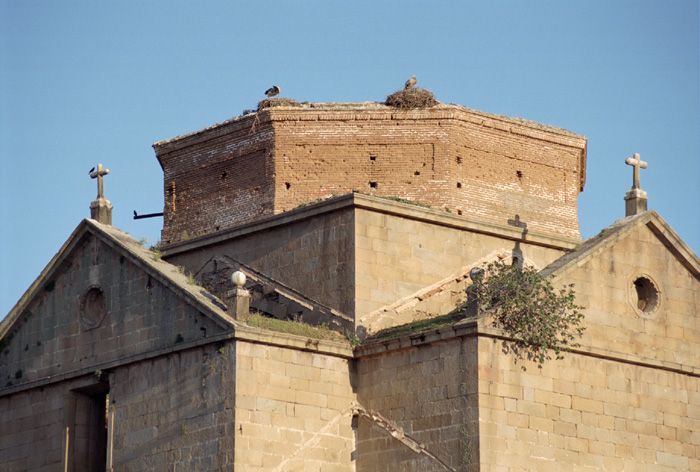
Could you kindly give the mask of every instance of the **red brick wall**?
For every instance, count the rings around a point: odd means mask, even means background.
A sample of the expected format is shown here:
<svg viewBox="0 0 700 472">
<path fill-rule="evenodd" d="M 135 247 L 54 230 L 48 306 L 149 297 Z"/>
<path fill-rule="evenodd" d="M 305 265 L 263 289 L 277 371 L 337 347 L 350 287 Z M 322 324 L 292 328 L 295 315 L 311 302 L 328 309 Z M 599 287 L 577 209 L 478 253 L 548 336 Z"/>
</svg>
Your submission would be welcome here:
<svg viewBox="0 0 700 472">
<path fill-rule="evenodd" d="M 318 199 L 355 191 L 373 195 L 405 198 L 454 213 L 506 224 L 519 219 L 528 229 L 573 238 L 580 238 L 577 215 L 577 198 L 585 179 L 586 138 L 563 130 L 473 111 L 462 107 L 443 105 L 426 110 L 402 112 L 377 104 L 354 104 L 350 105 L 324 105 L 300 108 L 276 108 L 230 121 L 187 137 L 154 145 L 165 174 L 166 201 L 163 243 L 174 242 L 267 215 L 279 213 Z M 221 174 L 228 169 L 237 176 L 229 184 L 222 180 Z M 168 189 L 174 181 L 177 195 L 174 200 Z"/>
<path fill-rule="evenodd" d="M 164 172 L 164 190 L 165 200 L 162 242 L 166 244 L 187 239 L 269 214 L 273 211 L 274 190 L 270 152 L 272 145 L 272 130 L 269 122 L 260 126 L 251 118 L 240 120 L 225 128 L 215 128 L 191 135 L 182 141 L 174 140 L 175 146 L 168 142 L 153 145 Z"/>
</svg>

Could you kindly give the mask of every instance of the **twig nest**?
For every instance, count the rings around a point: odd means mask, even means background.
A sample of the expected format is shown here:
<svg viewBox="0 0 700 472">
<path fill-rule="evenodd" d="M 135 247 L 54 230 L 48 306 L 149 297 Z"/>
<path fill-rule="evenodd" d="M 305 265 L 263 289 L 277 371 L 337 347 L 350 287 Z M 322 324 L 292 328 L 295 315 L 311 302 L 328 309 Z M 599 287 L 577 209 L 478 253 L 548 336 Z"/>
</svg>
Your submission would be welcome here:
<svg viewBox="0 0 700 472">
<path fill-rule="evenodd" d="M 263 100 L 258 103 L 257 112 L 267 108 L 278 107 L 301 107 L 301 104 L 295 100 L 287 98 L 268 98 Z"/>
<path fill-rule="evenodd" d="M 386 100 L 386 105 L 402 109 L 409 109 L 426 108 L 434 106 L 438 104 L 438 102 L 435 98 L 433 93 L 428 90 L 420 88 L 413 88 L 411 89 L 398 91 L 388 96 Z"/>
</svg>

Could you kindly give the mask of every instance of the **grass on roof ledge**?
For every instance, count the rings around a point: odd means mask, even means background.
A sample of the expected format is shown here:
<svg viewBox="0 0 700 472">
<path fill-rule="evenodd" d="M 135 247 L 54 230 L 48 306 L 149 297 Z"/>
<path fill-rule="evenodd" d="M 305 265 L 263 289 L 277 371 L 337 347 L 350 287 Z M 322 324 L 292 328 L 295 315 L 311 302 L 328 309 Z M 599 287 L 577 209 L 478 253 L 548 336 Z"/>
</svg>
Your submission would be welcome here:
<svg viewBox="0 0 700 472">
<path fill-rule="evenodd" d="M 450 313 L 432 318 L 417 321 L 381 330 L 365 339 L 362 344 L 393 339 L 408 335 L 415 334 L 422 331 L 436 329 L 441 327 L 450 326 L 465 318 L 465 313 L 457 310 Z"/>
<path fill-rule="evenodd" d="M 465 318 L 465 313 L 456 310 L 448 314 L 409 323 L 381 330 L 361 341 L 353 336 L 348 337 L 331 329 L 326 325 L 314 326 L 303 322 L 280 320 L 257 313 L 251 314 L 247 322 L 248 325 L 273 331 L 316 339 L 343 342 L 349 342 L 356 346 L 380 341 L 384 341 L 452 325 Z"/>
<path fill-rule="evenodd" d="M 297 335 L 315 339 L 346 342 L 348 341 L 347 337 L 333 330 L 327 325 L 314 326 L 303 322 L 282 320 L 268 317 L 258 313 L 250 314 L 247 324 L 251 326 L 278 332 Z"/>
</svg>

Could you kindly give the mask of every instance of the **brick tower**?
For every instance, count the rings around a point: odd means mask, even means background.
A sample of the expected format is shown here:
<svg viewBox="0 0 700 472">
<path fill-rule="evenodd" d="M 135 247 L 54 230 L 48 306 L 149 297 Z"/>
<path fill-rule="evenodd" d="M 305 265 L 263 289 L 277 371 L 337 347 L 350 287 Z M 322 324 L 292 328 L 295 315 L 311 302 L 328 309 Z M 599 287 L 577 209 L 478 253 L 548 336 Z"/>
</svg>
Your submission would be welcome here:
<svg viewBox="0 0 700 472">
<path fill-rule="evenodd" d="M 440 105 L 426 110 L 402 111 L 377 103 L 313 104 L 295 108 L 272 108 L 234 119 L 188 135 L 153 144 L 164 173 L 165 197 L 163 244 L 173 243 L 290 210 L 301 204 L 351 192 L 410 200 L 459 215 L 505 224 L 517 214 L 531 231 L 540 231 L 556 237 L 580 239 L 577 215 L 577 198 L 585 183 L 586 138 L 567 131 L 531 122 L 488 114 L 453 105 Z"/>
</svg>

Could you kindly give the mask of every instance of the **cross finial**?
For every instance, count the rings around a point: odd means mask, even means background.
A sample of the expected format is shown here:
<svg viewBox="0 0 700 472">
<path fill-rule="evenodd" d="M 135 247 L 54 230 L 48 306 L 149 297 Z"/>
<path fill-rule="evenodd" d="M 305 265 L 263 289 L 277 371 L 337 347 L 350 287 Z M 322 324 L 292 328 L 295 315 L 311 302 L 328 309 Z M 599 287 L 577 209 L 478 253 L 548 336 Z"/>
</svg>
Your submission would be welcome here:
<svg viewBox="0 0 700 472">
<path fill-rule="evenodd" d="M 640 168 L 647 168 L 648 164 L 640 159 L 640 155 L 636 152 L 632 158 L 626 158 L 625 163 L 628 165 L 633 166 L 633 187 L 625 194 L 626 216 L 632 216 L 647 211 L 647 193 L 640 188 L 639 177 Z"/>
<path fill-rule="evenodd" d="M 644 169 L 648 167 L 648 164 L 640 159 L 640 155 L 637 153 L 635 153 L 632 158 L 628 158 L 624 161 L 628 165 L 633 166 L 633 184 L 632 189 L 641 189 L 639 181 L 640 179 L 640 168 Z"/>
<path fill-rule="evenodd" d="M 109 174 L 109 169 L 103 169 L 102 164 L 98 164 L 96 171 L 94 167 L 90 171 L 90 177 L 93 179 L 97 179 L 98 185 L 98 192 L 96 200 L 92 201 L 90 206 L 92 219 L 104 224 L 111 225 L 111 220 L 112 206 L 110 202 L 104 198 L 103 185 L 103 176 Z"/>
<path fill-rule="evenodd" d="M 97 164 L 97 171 L 91 171 L 89 176 L 93 179 L 97 179 L 98 183 L 98 190 L 97 199 L 104 199 L 103 184 L 103 176 L 109 174 L 109 169 L 103 169 L 102 164 Z"/>
</svg>

